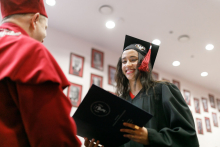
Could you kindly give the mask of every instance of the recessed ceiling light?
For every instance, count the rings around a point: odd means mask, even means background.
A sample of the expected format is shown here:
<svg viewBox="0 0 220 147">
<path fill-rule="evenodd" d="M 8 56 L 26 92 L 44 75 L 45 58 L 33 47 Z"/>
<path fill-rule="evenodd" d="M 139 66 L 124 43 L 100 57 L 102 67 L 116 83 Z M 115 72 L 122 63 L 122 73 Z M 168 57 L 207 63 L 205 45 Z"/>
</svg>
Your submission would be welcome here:
<svg viewBox="0 0 220 147">
<path fill-rule="evenodd" d="M 208 76 L 208 73 L 206 72 L 202 72 L 201 75 L 203 77 Z"/>
<path fill-rule="evenodd" d="M 174 66 L 179 66 L 180 64 L 180 62 L 179 61 L 175 61 L 171 64 Z"/>
<path fill-rule="evenodd" d="M 104 5 L 99 8 L 99 12 L 102 14 L 107 15 L 111 14 L 113 12 L 113 8 L 111 6 L 107 5 Z"/>
<path fill-rule="evenodd" d="M 210 44 L 209 44 L 207 45 L 206 46 L 206 50 L 213 50 L 214 49 L 214 45 Z"/>
<path fill-rule="evenodd" d="M 113 21 L 109 21 L 106 23 L 106 27 L 109 29 L 111 29 L 115 27 L 115 23 Z"/>
<path fill-rule="evenodd" d="M 158 45 L 162 44 L 161 43 L 161 41 L 157 39 L 155 39 L 155 41 L 154 39 L 152 43 Z"/>
<path fill-rule="evenodd" d="M 186 42 L 190 40 L 190 37 L 187 35 L 183 35 L 179 36 L 178 40 L 181 42 Z"/>
<path fill-rule="evenodd" d="M 54 6 L 56 3 L 56 1 L 54 0 L 46 0 L 46 3 L 50 6 Z"/>
</svg>

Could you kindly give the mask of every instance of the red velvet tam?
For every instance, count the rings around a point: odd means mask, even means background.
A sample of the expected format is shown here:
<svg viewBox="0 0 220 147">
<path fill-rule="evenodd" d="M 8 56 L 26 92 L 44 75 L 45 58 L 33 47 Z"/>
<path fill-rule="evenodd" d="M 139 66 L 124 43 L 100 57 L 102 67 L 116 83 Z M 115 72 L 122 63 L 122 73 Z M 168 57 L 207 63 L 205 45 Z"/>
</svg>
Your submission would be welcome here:
<svg viewBox="0 0 220 147">
<path fill-rule="evenodd" d="M 39 13 L 38 12 L 42 15 L 43 15 L 48 18 L 47 14 L 45 9 L 43 0 L 0 0 L 1 9 L 2 17 L 3 18 L 4 18 L 10 15 L 17 14 L 35 13 Z"/>
</svg>

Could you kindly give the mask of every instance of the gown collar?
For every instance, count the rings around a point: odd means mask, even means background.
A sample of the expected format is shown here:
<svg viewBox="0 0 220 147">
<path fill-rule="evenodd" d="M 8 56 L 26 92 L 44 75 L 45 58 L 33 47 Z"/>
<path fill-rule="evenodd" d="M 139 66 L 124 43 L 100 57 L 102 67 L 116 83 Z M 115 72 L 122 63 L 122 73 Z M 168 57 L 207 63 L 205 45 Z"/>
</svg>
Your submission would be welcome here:
<svg viewBox="0 0 220 147">
<path fill-rule="evenodd" d="M 0 27 L 0 29 L 7 29 L 15 32 L 16 33 L 20 32 L 22 34 L 26 36 L 29 36 L 26 31 L 17 25 L 13 23 L 9 22 L 5 22 L 7 23 L 3 23 Z"/>
</svg>

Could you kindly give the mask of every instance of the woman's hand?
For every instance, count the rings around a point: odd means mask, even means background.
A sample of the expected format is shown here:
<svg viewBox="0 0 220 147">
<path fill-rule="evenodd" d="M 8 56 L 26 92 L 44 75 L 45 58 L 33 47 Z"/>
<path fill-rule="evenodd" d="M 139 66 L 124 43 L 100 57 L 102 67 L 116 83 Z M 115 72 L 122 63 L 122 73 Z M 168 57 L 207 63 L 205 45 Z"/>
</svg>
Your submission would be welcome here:
<svg viewBox="0 0 220 147">
<path fill-rule="evenodd" d="M 85 138 L 85 142 L 84 143 L 85 147 L 98 147 L 98 145 L 100 142 L 98 139 L 95 145 L 94 143 L 95 141 L 95 139 L 93 139 L 92 138 L 91 143 L 88 138 L 85 137 L 84 140 Z M 103 145 L 102 147 L 104 147 Z"/>
<path fill-rule="evenodd" d="M 142 144 L 147 145 L 149 144 L 148 135 L 148 130 L 144 127 L 140 128 L 142 127 L 139 127 L 136 125 L 129 123 L 123 123 L 124 126 L 131 128 L 132 129 L 120 129 L 121 132 L 124 132 L 129 134 L 125 134 L 122 136 L 129 138 L 129 139 Z"/>
</svg>

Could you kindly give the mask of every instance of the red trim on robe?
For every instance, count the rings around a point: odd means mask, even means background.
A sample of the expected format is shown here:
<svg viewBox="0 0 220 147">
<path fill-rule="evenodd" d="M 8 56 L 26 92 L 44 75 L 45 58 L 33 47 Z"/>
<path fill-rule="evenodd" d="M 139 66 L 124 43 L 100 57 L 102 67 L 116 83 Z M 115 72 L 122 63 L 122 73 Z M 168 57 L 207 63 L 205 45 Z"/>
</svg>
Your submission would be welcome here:
<svg viewBox="0 0 220 147">
<path fill-rule="evenodd" d="M 135 97 L 130 91 L 129 93 L 130 96 L 133 100 Z"/>
</svg>

